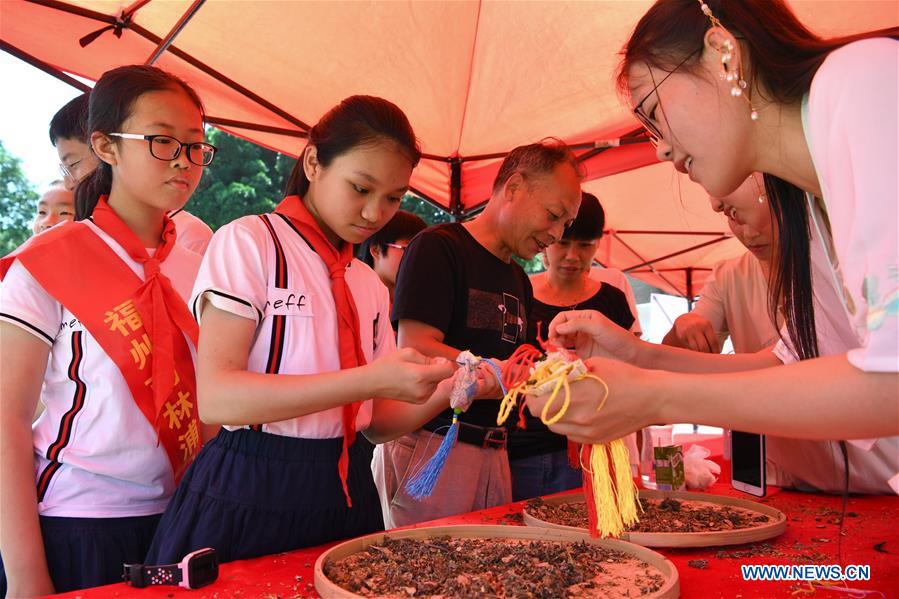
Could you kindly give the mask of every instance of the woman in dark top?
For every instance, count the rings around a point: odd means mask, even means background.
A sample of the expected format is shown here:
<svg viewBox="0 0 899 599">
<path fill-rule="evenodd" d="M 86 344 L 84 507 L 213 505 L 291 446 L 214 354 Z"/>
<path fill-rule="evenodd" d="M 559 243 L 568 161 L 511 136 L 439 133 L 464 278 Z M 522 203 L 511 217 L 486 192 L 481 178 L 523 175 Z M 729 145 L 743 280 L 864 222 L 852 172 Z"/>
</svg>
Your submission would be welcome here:
<svg viewBox="0 0 899 599">
<path fill-rule="evenodd" d="M 562 239 L 544 250 L 543 257 L 547 270 L 531 277 L 534 296 L 529 321 L 537 325 L 542 340 L 547 338 L 549 324 L 558 313 L 575 309 L 596 309 L 624 329 L 629 329 L 634 321 L 625 293 L 614 286 L 594 280 L 589 275 L 592 261 L 604 228 L 604 211 L 595 195 L 583 192 L 580 208 L 575 220 L 565 231 Z M 581 486 L 581 473 L 568 464 L 567 439 L 550 431 L 540 420 L 525 410 L 526 428 L 513 431 L 509 441 L 509 453 L 513 495 L 515 501 Z"/>
</svg>

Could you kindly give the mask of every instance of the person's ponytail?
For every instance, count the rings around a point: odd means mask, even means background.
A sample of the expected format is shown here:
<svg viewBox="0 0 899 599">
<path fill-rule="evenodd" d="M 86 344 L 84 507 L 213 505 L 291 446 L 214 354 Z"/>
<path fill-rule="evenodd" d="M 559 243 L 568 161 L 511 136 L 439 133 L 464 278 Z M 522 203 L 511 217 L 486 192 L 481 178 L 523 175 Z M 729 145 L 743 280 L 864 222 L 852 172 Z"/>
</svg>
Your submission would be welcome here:
<svg viewBox="0 0 899 599">
<path fill-rule="evenodd" d="M 75 221 L 85 220 L 91 216 L 101 196 L 110 194 L 112 184 L 112 171 L 110 165 L 101 161 L 98 166 L 90 175 L 79 182 L 75 191 Z"/>
<path fill-rule="evenodd" d="M 328 167 L 335 158 L 356 148 L 383 139 L 392 140 L 415 167 L 421 158 L 421 151 L 410 122 L 401 109 L 390 101 L 375 96 L 357 95 L 346 98 L 327 112 L 309 132 L 307 147 L 314 146 L 316 150 L 316 159 L 321 166 Z M 286 184 L 285 195 L 305 196 L 310 186 L 303 164 L 305 149 L 300 154 Z"/>
</svg>

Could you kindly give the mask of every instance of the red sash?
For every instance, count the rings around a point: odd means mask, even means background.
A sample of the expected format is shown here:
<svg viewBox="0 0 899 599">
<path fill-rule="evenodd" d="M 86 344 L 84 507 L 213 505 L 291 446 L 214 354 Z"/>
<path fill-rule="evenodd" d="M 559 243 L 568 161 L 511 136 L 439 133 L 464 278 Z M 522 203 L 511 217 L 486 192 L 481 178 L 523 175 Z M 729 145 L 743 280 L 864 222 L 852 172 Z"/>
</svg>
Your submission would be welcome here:
<svg viewBox="0 0 899 599">
<path fill-rule="evenodd" d="M 338 342 L 341 369 L 347 369 L 367 364 L 361 348 L 361 338 L 358 313 L 353 297 L 345 279 L 346 268 L 353 259 L 352 244 L 344 242 L 340 249 L 335 248 L 327 238 L 314 218 L 298 196 L 287 196 L 274 211 L 287 217 L 324 262 L 328 270 L 338 318 Z M 348 448 L 354 442 L 356 434 L 355 421 L 362 402 L 355 402 L 343 406 L 343 417 L 344 441 L 338 464 L 338 470 L 348 506 L 353 507 L 346 481 L 348 472 Z"/>
<path fill-rule="evenodd" d="M 124 248 L 132 258 L 144 265 L 144 281 L 85 223 L 74 223 L 50 229 L 0 261 L 0 280 L 5 276 L 13 261 L 18 260 L 52 297 L 74 314 L 120 370 L 139 409 L 154 428 L 167 453 L 177 482 L 202 444 L 196 406 L 196 378 L 190 348 L 181 331 L 185 332 L 196 346 L 199 330 L 185 303 L 159 269 L 175 242 L 174 224 L 166 216 L 162 242 L 151 259 L 138 238 L 109 207 L 104 196 L 98 203 L 93 216 L 94 223 Z"/>
</svg>

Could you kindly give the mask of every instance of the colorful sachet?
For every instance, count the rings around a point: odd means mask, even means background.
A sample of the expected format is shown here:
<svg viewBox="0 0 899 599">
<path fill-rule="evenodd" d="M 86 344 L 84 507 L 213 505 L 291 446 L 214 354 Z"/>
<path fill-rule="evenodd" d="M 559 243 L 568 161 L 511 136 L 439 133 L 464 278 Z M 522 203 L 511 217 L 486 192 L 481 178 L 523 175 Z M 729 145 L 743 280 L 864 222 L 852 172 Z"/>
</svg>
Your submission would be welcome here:
<svg viewBox="0 0 899 599">
<path fill-rule="evenodd" d="M 450 405 L 453 409 L 453 417 L 452 422 L 437 451 L 422 468 L 413 473 L 407 482 L 405 489 L 410 496 L 417 500 L 430 497 L 444 468 L 450 452 L 455 443 L 458 436 L 459 424 L 459 416 L 470 406 L 477 389 L 477 374 L 479 366 L 483 363 L 492 368 L 499 381 L 500 377 L 499 367 L 489 359 L 483 359 L 466 350 L 460 353 L 456 360 L 461 369 L 455 376 L 450 397 Z"/>
<path fill-rule="evenodd" d="M 596 409 L 601 410 L 610 394 L 607 385 L 602 379 L 590 373 L 585 363 L 570 351 L 551 347 L 545 356 L 533 346 L 525 345 L 519 347 L 507 363 L 503 373 L 503 382 L 509 388 L 501 404 L 496 423 L 501 426 L 517 406 L 519 410 L 519 425 L 524 424 L 523 412 L 528 395 L 549 397 L 540 415 L 541 421 L 548 425 L 555 423 L 564 416 L 570 404 L 570 384 L 588 378 L 598 381 L 605 391 Z M 577 451 L 577 460 L 583 472 L 584 490 L 589 516 L 589 530 L 593 537 L 618 536 L 627 528 L 638 522 L 638 494 L 631 473 L 628 451 L 622 439 L 610 443 L 582 446 Z M 553 407 L 561 397 L 562 405 L 552 414 Z"/>
</svg>

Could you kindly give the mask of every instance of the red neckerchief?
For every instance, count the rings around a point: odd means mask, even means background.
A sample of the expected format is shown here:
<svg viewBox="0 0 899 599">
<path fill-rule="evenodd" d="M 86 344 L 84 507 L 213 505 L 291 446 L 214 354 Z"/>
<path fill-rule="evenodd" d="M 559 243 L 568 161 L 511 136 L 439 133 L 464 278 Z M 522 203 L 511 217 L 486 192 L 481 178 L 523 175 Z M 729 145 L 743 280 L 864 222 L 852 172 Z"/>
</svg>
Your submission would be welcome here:
<svg viewBox="0 0 899 599">
<path fill-rule="evenodd" d="M 0 262 L 0 276 L 4 276 L 13 261 L 18 260 L 52 296 L 74 314 L 120 370 L 140 410 L 157 432 L 170 460 L 176 482 L 199 448 L 200 440 L 195 396 L 196 390 L 194 367 L 189 345 L 181 331 L 196 345 L 199 330 L 183 299 L 173 288 L 169 279 L 160 272 L 160 263 L 166 259 L 175 243 L 175 226 L 166 216 L 161 243 L 151 258 L 140 240 L 109 206 L 104 195 L 93 212 L 93 223 L 123 248 L 131 258 L 143 266 L 145 276 L 143 280 L 84 222 L 57 227 L 37 236 Z"/>
<path fill-rule="evenodd" d="M 154 399 L 157 406 L 162 405 L 173 389 L 175 380 L 174 339 L 183 330 L 196 347 L 198 341 L 199 329 L 184 300 L 173 288 L 170 280 L 161 272 L 160 267 L 176 244 L 175 224 L 168 216 L 164 216 L 164 226 L 161 241 L 151 258 L 140 239 L 118 216 L 108 205 L 106 196 L 101 196 L 93 212 L 92 221 L 122 247 L 132 259 L 144 267 L 144 282 L 134 294 L 133 302 L 145 320 L 144 324 L 153 342 L 153 356 L 152 367 Z"/>
<path fill-rule="evenodd" d="M 319 225 L 298 196 L 287 196 L 278 206 L 274 212 L 287 216 L 304 238 L 323 261 L 328 270 L 338 319 L 338 343 L 341 370 L 366 365 L 366 359 L 362 351 L 358 312 L 351 292 L 345 278 L 346 268 L 353 259 L 352 244 L 345 242 L 339 250 L 331 243 L 322 231 Z M 338 464 L 339 473 L 348 506 L 352 507 L 347 481 L 349 459 L 348 448 L 354 442 L 356 434 L 355 421 L 362 402 L 355 402 L 343 406 L 343 419 L 344 441 Z"/>
</svg>

